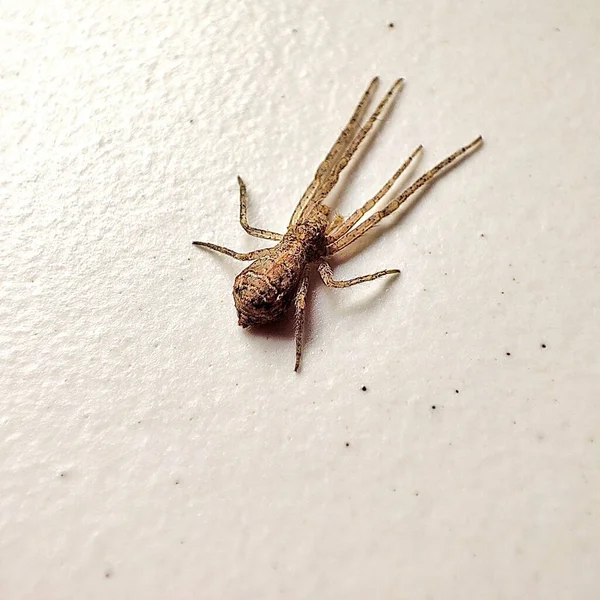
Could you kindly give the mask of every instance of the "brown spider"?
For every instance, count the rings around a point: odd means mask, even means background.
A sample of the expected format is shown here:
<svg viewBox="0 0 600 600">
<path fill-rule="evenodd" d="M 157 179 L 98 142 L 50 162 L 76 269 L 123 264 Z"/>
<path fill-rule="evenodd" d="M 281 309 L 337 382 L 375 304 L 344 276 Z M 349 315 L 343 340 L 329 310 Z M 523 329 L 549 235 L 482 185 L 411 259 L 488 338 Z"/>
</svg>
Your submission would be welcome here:
<svg viewBox="0 0 600 600">
<path fill-rule="evenodd" d="M 296 372 L 299 368 L 302 348 L 305 302 L 309 281 L 309 268 L 314 263 L 325 285 L 336 288 L 343 288 L 389 275 L 401 273 L 398 269 L 383 270 L 372 274 L 341 281 L 334 280 L 332 270 L 326 259 L 354 242 L 384 218 L 396 210 L 419 189 L 431 181 L 436 175 L 482 142 L 481 135 L 443 160 L 395 197 L 384 207 L 355 227 L 362 217 L 384 197 L 422 148 L 418 147 L 375 196 L 346 219 L 337 213 L 330 220 L 330 209 L 322 203 L 339 179 L 340 175 L 369 133 L 382 112 L 404 80 L 398 79 L 379 104 L 367 122 L 361 127 L 359 123 L 366 105 L 378 82 L 376 76 L 364 93 L 346 126 L 317 170 L 313 180 L 296 206 L 285 235 L 252 227 L 247 222 L 247 195 L 244 183 L 238 176 L 240 191 L 240 221 L 243 228 L 252 236 L 279 242 L 275 246 L 246 253 L 239 253 L 224 247 L 205 242 L 193 241 L 194 245 L 205 247 L 243 261 L 254 261 L 236 277 L 233 289 L 234 302 L 237 310 L 239 324 L 243 327 L 266 324 L 280 319 L 295 304 Z"/>
</svg>

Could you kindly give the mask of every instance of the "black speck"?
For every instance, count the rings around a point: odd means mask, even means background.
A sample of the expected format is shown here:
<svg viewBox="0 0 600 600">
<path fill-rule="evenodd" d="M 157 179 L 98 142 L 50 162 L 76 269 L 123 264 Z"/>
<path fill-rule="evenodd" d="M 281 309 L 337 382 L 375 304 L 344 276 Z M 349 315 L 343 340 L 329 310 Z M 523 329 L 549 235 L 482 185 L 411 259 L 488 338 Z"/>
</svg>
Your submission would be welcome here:
<svg viewBox="0 0 600 600">
<path fill-rule="evenodd" d="M 545 349 L 546 347 L 547 349 L 547 345 L 544 343 L 542 343 L 541 346 L 541 348 Z"/>
<path fill-rule="evenodd" d="M 432 405 L 431 408 L 432 410 L 436 410 L 437 406 L 436 408 L 436 405 Z"/>
<path fill-rule="evenodd" d="M 294 34 L 298 33 L 298 29 L 294 29 L 296 28 L 292 29 L 292 33 Z"/>
<path fill-rule="evenodd" d="M 455 393 L 458 394 L 459 392 L 458 388 L 457 390 L 456 388 Z"/>
<path fill-rule="evenodd" d="M 510 352 L 506 352 L 506 356 L 511 356 L 511 353 Z"/>
<path fill-rule="evenodd" d="M 67 477 L 67 473 L 63 471 L 63 472 L 60 473 L 60 477 L 63 478 Z"/>
<path fill-rule="evenodd" d="M 175 485 L 179 485 L 180 481 L 178 479 L 176 480 L 175 481 Z"/>
<path fill-rule="evenodd" d="M 485 236 L 485 234 L 481 233 L 480 236 L 482 238 L 486 237 Z"/>
<path fill-rule="evenodd" d="M 193 124 L 194 122 L 193 118 L 192 120 L 191 118 L 189 121 L 190 124 Z"/>
<path fill-rule="evenodd" d="M 107 569 L 104 574 L 105 578 L 111 578 L 113 574 L 112 571 Z"/>
<path fill-rule="evenodd" d="M 361 389 L 364 393 L 365 392 L 367 391 L 367 387 L 363 385 Z"/>
<path fill-rule="evenodd" d="M 346 447 L 349 447 L 350 445 L 349 441 L 348 443 L 347 441 L 345 444 Z"/>
<path fill-rule="evenodd" d="M 393 29 L 395 25 L 393 24 L 395 23 L 391 22 L 389 23 L 388 24 L 388 28 Z"/>
</svg>

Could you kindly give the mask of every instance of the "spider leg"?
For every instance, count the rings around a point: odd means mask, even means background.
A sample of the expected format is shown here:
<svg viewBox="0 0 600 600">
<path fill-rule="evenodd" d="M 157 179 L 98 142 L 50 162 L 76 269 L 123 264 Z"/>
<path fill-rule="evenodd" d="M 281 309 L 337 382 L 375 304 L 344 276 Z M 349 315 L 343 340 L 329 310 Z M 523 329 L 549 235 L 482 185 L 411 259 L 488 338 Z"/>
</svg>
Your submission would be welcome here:
<svg viewBox="0 0 600 600">
<path fill-rule="evenodd" d="M 330 256 L 349 245 L 363 235 L 385 217 L 391 214 L 396 210 L 411 196 L 418 190 L 429 182 L 441 171 L 450 165 L 473 148 L 479 145 L 482 141 L 482 137 L 480 136 L 468 144 L 461 148 L 454 153 L 443 160 L 434 167 L 419 178 L 416 181 L 381 210 L 376 212 L 358 227 L 337 238 L 333 243 L 327 245 L 327 255 Z"/>
<path fill-rule="evenodd" d="M 368 101 L 378 82 L 378 77 L 375 77 L 371 82 L 358 103 L 350 119 L 338 137 L 325 158 L 319 166 L 311 183 L 303 195 L 295 209 L 290 221 L 289 227 L 296 223 L 307 206 L 310 202 L 325 176 L 332 168 L 347 144 L 355 132 L 360 118 Z"/>
<path fill-rule="evenodd" d="M 334 167 L 332 171 L 327 177 L 303 210 L 298 218 L 304 217 L 309 214 L 313 207 L 321 202 L 330 192 L 339 180 L 339 177 L 371 130 L 386 106 L 395 93 L 401 86 L 403 79 L 398 79 L 393 85 L 381 101 L 367 122 L 360 129 L 350 145 Z"/>
<path fill-rule="evenodd" d="M 246 187 L 242 179 L 238 176 L 238 182 L 240 190 L 240 223 L 246 232 L 255 237 L 277 241 L 281 240 L 284 236 L 278 233 L 249 226 L 247 219 L 247 192 Z"/>
<path fill-rule="evenodd" d="M 330 265 L 325 261 L 323 260 L 318 263 L 317 269 L 322 279 L 326 286 L 334 288 L 346 288 L 361 283 L 374 280 L 380 277 L 388 275 L 399 274 L 401 270 L 395 269 L 379 271 L 375 273 L 346 280 L 335 280 L 333 277 L 333 272 Z"/>
<path fill-rule="evenodd" d="M 268 255 L 271 249 L 272 248 L 261 249 L 245 253 L 240 253 L 222 246 L 217 245 L 205 242 L 195 241 L 191 243 L 197 246 L 204 247 L 229 256 L 242 261 L 252 261 Z"/>
<path fill-rule="evenodd" d="M 394 174 L 386 183 L 382 189 L 372 198 L 356 211 L 342 223 L 339 223 L 337 228 L 332 226 L 326 238 L 328 244 L 332 243 L 347 232 L 372 208 L 385 196 L 400 176 L 407 168 L 418 153 L 423 149 L 420 144 L 399 169 Z"/>
<path fill-rule="evenodd" d="M 299 368 L 301 359 L 303 342 L 303 334 L 304 328 L 306 299 L 309 283 L 309 270 L 306 269 L 303 276 L 297 291 L 294 302 L 295 306 L 295 342 L 296 346 L 295 355 L 295 364 L 294 371 L 297 372 Z"/>
<path fill-rule="evenodd" d="M 343 216 L 339 214 L 335 214 L 332 220 L 329 224 L 327 228 L 326 233 L 329 235 L 339 227 L 344 221 L 345 220 Z"/>
</svg>

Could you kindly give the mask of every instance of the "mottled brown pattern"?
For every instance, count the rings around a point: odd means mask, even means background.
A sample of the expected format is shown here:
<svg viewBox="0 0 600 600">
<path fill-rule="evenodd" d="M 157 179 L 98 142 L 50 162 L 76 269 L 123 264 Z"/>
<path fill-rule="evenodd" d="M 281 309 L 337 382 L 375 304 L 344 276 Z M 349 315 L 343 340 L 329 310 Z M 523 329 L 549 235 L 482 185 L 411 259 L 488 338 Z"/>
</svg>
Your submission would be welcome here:
<svg viewBox="0 0 600 600">
<path fill-rule="evenodd" d="M 208 242 L 193 242 L 193 244 L 223 253 L 239 260 L 253 261 L 251 265 L 242 271 L 235 279 L 233 293 L 239 324 L 243 327 L 261 325 L 278 320 L 294 306 L 296 347 L 295 371 L 299 368 L 302 350 L 305 303 L 311 265 L 315 265 L 322 280 L 328 287 L 341 288 L 399 273 L 399 269 L 390 269 L 343 281 L 335 280 L 330 266 L 325 259 L 354 242 L 381 220 L 395 211 L 418 190 L 429 183 L 434 177 L 480 144 L 482 140 L 481 136 L 449 156 L 419 178 L 404 191 L 389 200 L 386 206 L 361 223 L 361 218 L 385 197 L 422 148 L 418 147 L 375 196 L 346 219 L 340 215 L 331 213 L 330 209 L 322 203 L 338 181 L 341 173 L 351 160 L 359 147 L 371 131 L 396 91 L 400 89 L 403 80 L 398 79 L 381 101 L 369 119 L 359 128 L 360 120 L 378 81 L 374 78 L 360 100 L 350 119 L 324 160 L 319 166 L 311 183 L 297 205 L 285 235 L 252 227 L 247 222 L 247 194 L 244 182 L 238 177 L 240 192 L 240 224 L 252 236 L 279 242 L 275 246 L 246 253 L 240 253 Z"/>
<path fill-rule="evenodd" d="M 254 262 L 237 276 L 234 283 L 233 296 L 238 315 L 238 322 L 243 327 L 266 324 L 282 317 L 292 305 L 296 291 L 307 265 L 325 254 L 325 233 L 328 223 L 325 211 L 318 211 L 304 222 L 290 228 L 276 246 L 270 249 L 269 255 Z"/>
</svg>

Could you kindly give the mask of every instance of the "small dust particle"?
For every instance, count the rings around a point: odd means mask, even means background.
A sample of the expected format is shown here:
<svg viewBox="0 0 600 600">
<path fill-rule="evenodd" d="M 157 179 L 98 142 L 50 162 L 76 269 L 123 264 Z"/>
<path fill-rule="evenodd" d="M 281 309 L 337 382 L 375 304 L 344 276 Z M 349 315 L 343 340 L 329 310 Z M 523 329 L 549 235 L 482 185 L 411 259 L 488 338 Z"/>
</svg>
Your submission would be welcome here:
<svg viewBox="0 0 600 600">
<path fill-rule="evenodd" d="M 192 120 L 191 118 L 189 121 L 190 124 L 193 124 L 194 122 L 193 118 Z"/>
<path fill-rule="evenodd" d="M 292 29 L 292 33 L 294 34 L 298 33 L 298 29 L 294 29 L 296 28 Z"/>
<path fill-rule="evenodd" d="M 456 388 L 455 393 L 458 394 L 459 392 L 458 388 L 457 390 Z"/>
<path fill-rule="evenodd" d="M 364 393 L 365 392 L 367 391 L 367 387 L 363 385 L 361 389 Z"/>
<path fill-rule="evenodd" d="M 506 352 L 506 356 L 511 356 L 511 353 L 510 352 Z"/>
<path fill-rule="evenodd" d="M 345 444 L 346 447 L 349 447 L 350 445 L 349 441 L 348 443 L 347 441 Z"/>
<path fill-rule="evenodd" d="M 105 578 L 111 578 L 113 574 L 112 571 L 107 569 L 104 574 Z"/>
<path fill-rule="evenodd" d="M 436 405 L 432 405 L 431 408 L 432 410 L 436 410 L 437 406 L 436 408 Z"/>
<path fill-rule="evenodd" d="M 175 485 L 179 485 L 180 481 L 178 479 L 174 481 Z"/>
<path fill-rule="evenodd" d="M 480 235 L 481 238 L 484 238 L 485 236 L 484 232 L 483 234 L 482 232 Z"/>
<path fill-rule="evenodd" d="M 389 22 L 391 23 L 388 23 L 388 28 L 392 29 L 393 27 L 394 29 L 395 24 L 393 22 Z"/>
<path fill-rule="evenodd" d="M 541 346 L 541 348 L 545 349 L 546 347 L 547 349 L 547 345 L 544 343 L 542 343 Z"/>
</svg>

